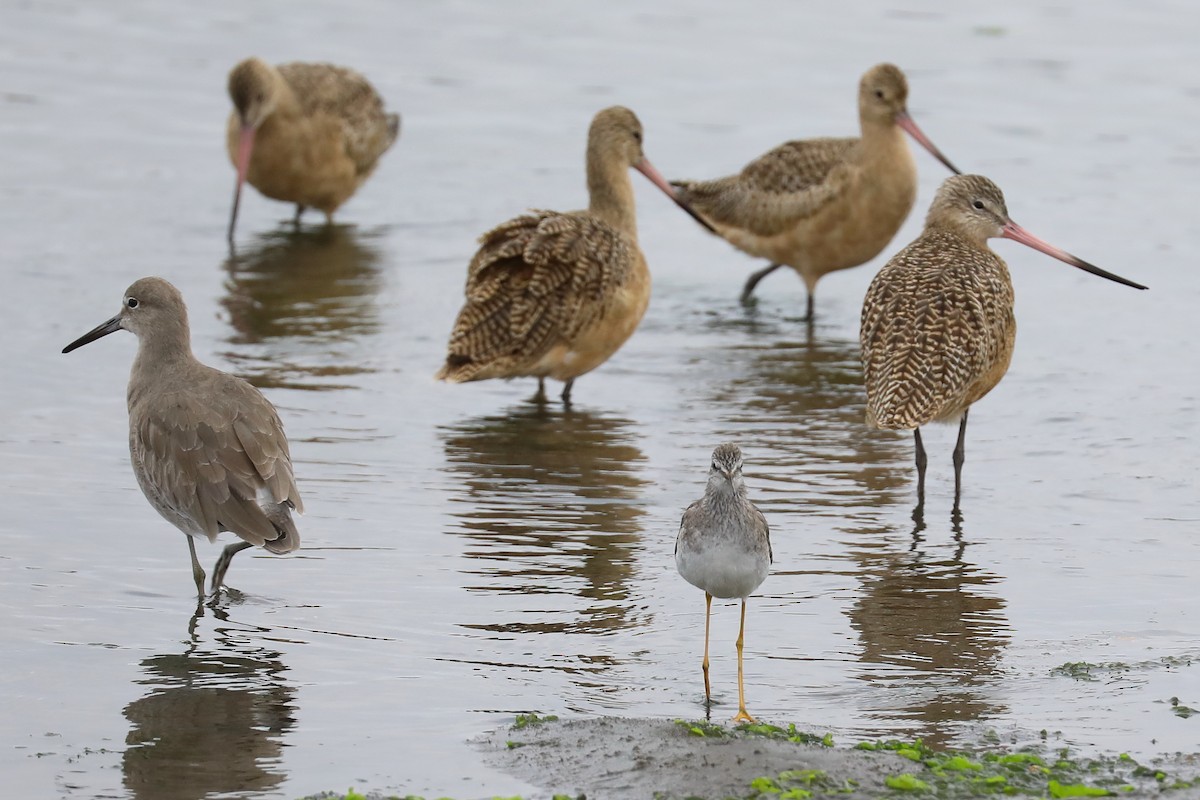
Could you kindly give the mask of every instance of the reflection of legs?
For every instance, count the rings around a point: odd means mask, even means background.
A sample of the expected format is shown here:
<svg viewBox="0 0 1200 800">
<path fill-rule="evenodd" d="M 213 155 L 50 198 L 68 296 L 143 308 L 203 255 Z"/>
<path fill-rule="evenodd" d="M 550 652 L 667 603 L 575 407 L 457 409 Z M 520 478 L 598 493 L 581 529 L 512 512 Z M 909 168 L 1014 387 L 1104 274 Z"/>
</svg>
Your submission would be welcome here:
<svg viewBox="0 0 1200 800">
<path fill-rule="evenodd" d="M 741 619 L 738 638 L 736 644 L 738 667 L 738 683 L 739 711 L 733 718 L 733 722 L 748 723 L 756 723 L 755 719 L 747 712 L 744 699 L 743 660 L 743 651 L 746 605 L 746 599 L 743 597 L 741 605 Z"/>
<path fill-rule="evenodd" d="M 706 697 L 706 704 L 711 703 L 711 695 L 709 673 L 709 645 L 710 623 L 712 595 L 706 592 L 705 640 L 702 667 Z"/>
<path fill-rule="evenodd" d="M 191 558 L 193 575 L 196 584 L 199 597 L 203 599 L 205 595 L 204 589 L 205 573 L 198 561 L 195 549 L 194 537 L 185 534 L 187 539 Z"/>
<path fill-rule="evenodd" d="M 215 565 L 213 575 L 211 588 L 214 595 L 218 593 L 223 584 L 224 576 L 228 569 L 232 559 L 238 552 L 253 547 L 251 543 L 244 541 L 228 545 L 224 550 Z"/>
<path fill-rule="evenodd" d="M 754 291 L 758 283 L 765 277 L 783 265 L 779 263 L 773 263 L 768 266 L 760 270 L 753 273 L 748 279 L 744 286 L 740 301 L 744 304 L 750 302 Z"/>
<path fill-rule="evenodd" d="M 963 411 L 957 441 L 953 454 L 953 461 L 955 472 L 955 485 L 954 510 L 958 512 L 961 492 L 961 472 L 965 457 L 965 433 L 969 409 Z"/>
</svg>

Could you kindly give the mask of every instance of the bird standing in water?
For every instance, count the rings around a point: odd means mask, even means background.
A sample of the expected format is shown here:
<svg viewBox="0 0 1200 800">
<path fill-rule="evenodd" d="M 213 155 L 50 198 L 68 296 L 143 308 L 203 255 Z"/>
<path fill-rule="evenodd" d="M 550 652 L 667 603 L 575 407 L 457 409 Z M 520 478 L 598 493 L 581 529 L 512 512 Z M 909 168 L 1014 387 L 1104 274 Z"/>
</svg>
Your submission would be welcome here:
<svg viewBox="0 0 1200 800">
<path fill-rule="evenodd" d="M 216 597 L 234 554 L 257 545 L 279 555 L 297 550 L 301 541 L 290 511 L 304 511 L 293 475 L 288 443 L 275 408 L 257 389 L 244 380 L 200 363 L 192 354 L 186 306 L 176 287 L 157 277 L 139 279 L 126 290 L 119 313 L 62 349 L 65 354 L 120 329 L 135 333 L 139 342 L 128 385 L 129 445 L 134 474 L 148 501 L 162 516 L 186 534 L 197 592 L 203 600 L 205 574 L 196 557 L 195 538 L 204 537 L 213 542 L 220 531 L 231 531 L 243 540 L 226 546 L 213 569 L 211 591 Z"/>
<path fill-rule="evenodd" d="M 920 130 L 907 111 L 908 82 L 900 69 L 890 64 L 878 64 L 863 75 L 857 92 L 861 134 L 859 138 L 821 138 L 787 142 L 747 165 L 739 174 L 712 181 L 674 181 L 680 198 L 706 218 L 727 241 L 750 255 L 770 259 L 771 265 L 749 276 L 741 300 L 748 303 L 759 281 L 784 264 L 798 272 L 807 287 L 806 320 L 813 320 L 815 288 L 820 278 L 830 272 L 863 264 L 876 256 L 892 239 L 913 207 L 917 192 L 916 166 L 904 135 L 905 131 L 955 174 L 959 171 Z"/>
<path fill-rule="evenodd" d="M 502 224 L 480 237 L 481 246 L 469 263 L 464 302 L 450 335 L 445 363 L 435 377 L 454 383 L 496 378 L 537 377 L 539 382 L 538 398 L 544 398 L 544 378 L 564 381 L 562 401 L 569 404 L 573 380 L 606 362 L 634 332 L 648 307 L 651 286 L 648 265 L 638 246 L 635 204 L 629 169 L 634 167 L 676 202 L 675 193 L 644 155 L 642 124 L 631 110 L 618 106 L 599 111 L 590 125 L 586 156 L 589 208 L 573 212 L 535 211 Z"/>
<path fill-rule="evenodd" d="M 864 300 L 860 334 L 867 398 L 867 423 L 877 429 L 914 430 L 918 484 L 917 515 L 923 511 L 926 456 L 919 427 L 930 422 L 960 422 L 953 458 L 955 473 L 954 511 L 958 513 L 968 409 L 997 385 L 1007 371 L 1013 350 L 1016 330 L 1013 289 L 1006 263 L 987 246 L 988 238 L 1010 238 L 1085 271 L 1137 289 L 1148 288 L 1101 269 L 1039 239 L 1011 220 L 1002 194 L 993 181 L 979 175 L 959 175 L 944 181 L 933 201 L 922 234 L 892 258 L 872 281 Z"/>
<path fill-rule="evenodd" d="M 733 719 L 737 722 L 755 722 L 746 709 L 744 691 L 743 653 L 746 600 L 765 580 L 773 560 L 768 525 L 763 515 L 748 498 L 742 473 L 743 461 L 741 450 L 736 444 L 726 443 L 714 449 L 704 497 L 690 505 L 683 515 L 675 549 L 676 568 L 685 580 L 704 591 L 706 599 L 705 640 L 702 668 L 707 702 L 712 703 L 709 675 L 709 639 L 712 598 L 741 598 L 741 619 L 737 646 L 739 710 Z"/>
<path fill-rule="evenodd" d="M 232 243 L 243 183 L 247 181 L 267 197 L 296 204 L 296 223 L 305 209 L 311 206 L 325 213 L 327 221 L 373 172 L 381 155 L 396 141 L 401 123 L 398 115 L 385 113 L 382 99 L 362 75 L 350 69 L 322 63 L 291 63 L 273 66 L 253 56 L 237 64 L 229 75 L 228 90 L 234 106 L 227 125 L 227 149 L 238 174 L 227 237 Z"/>
</svg>

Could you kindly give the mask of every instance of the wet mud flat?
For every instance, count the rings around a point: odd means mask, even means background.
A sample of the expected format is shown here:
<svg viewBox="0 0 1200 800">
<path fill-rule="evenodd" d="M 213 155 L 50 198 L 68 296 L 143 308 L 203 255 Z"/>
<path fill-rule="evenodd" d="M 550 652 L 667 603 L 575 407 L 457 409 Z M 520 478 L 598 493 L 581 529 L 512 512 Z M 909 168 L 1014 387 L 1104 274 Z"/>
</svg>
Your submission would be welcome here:
<svg viewBox="0 0 1200 800">
<path fill-rule="evenodd" d="M 849 797 L 1075 797 L 1104 796 L 1200 798 L 1200 754 L 1164 756 L 1143 764 L 1127 756 L 1085 757 L 1053 743 L 1017 748 L 994 743 L 969 751 L 934 751 L 915 741 L 835 742 L 831 735 L 768 724 L 729 727 L 700 722 L 615 718 L 534 722 L 522 716 L 512 728 L 498 732 L 486 741 L 493 765 L 545 790 L 547 796 L 676 799 Z"/>
<path fill-rule="evenodd" d="M 812 733 L 793 724 L 783 727 L 767 723 L 727 726 L 698 721 L 605 717 L 562 721 L 554 716 L 518 715 L 514 724 L 484 736 L 477 743 L 490 765 L 538 789 L 519 797 L 555 800 L 754 800 L 832 797 L 889 798 L 948 798 L 993 797 L 1048 798 L 1120 796 L 1200 799 L 1200 754 L 1166 754 L 1141 762 L 1127 755 L 1086 755 L 1055 742 L 1043 733 L 1032 736 L 1033 743 L 1000 742 L 994 733 L 986 734 L 978 747 L 955 751 L 931 749 L 919 740 L 835 741 L 832 734 Z M 425 800 L 416 796 L 351 792 L 346 795 L 329 791 L 304 800 Z"/>
</svg>

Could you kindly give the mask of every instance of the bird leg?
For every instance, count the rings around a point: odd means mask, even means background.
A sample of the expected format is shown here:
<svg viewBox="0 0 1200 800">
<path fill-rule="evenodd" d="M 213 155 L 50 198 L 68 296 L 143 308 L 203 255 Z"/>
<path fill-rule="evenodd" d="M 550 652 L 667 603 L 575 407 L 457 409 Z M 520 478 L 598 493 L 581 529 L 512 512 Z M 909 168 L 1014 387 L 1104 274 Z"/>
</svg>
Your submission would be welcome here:
<svg viewBox="0 0 1200 800">
<path fill-rule="evenodd" d="M 811 323 L 815 320 L 814 309 L 815 300 L 813 291 L 809 290 L 806 295 L 806 314 L 803 321 Z"/>
<path fill-rule="evenodd" d="M 780 263 L 772 263 L 766 267 L 753 273 L 748 279 L 745 284 L 740 299 L 741 304 L 748 304 L 751 302 L 753 293 L 758 283 L 765 277 L 783 265 Z"/>
<path fill-rule="evenodd" d="M 205 595 L 204 591 L 205 573 L 200 565 L 196 554 L 194 537 L 185 534 L 187 539 L 191 558 L 193 575 L 197 588 L 199 597 L 202 601 Z"/>
<path fill-rule="evenodd" d="M 925 497 L 925 478 L 927 462 L 927 457 L 920 433 L 919 427 L 914 429 L 915 451 L 915 461 L 918 473 L 918 484 L 917 488 L 918 500 L 917 510 L 913 514 L 919 514 L 923 512 L 923 508 Z"/>
<path fill-rule="evenodd" d="M 574 380 L 573 378 L 566 381 L 561 396 L 562 403 L 566 406 L 570 406 L 571 402 L 571 393 Z"/>
<path fill-rule="evenodd" d="M 214 567 L 214 571 L 212 579 L 211 590 L 214 596 L 217 595 L 223 584 L 224 577 L 230 565 L 232 558 L 239 552 L 254 546 L 249 542 L 241 541 L 226 546 Z"/>
<path fill-rule="evenodd" d="M 953 451 L 953 461 L 955 473 L 955 491 L 953 511 L 958 513 L 961 493 L 961 472 L 965 457 L 965 434 L 969 410 L 968 407 L 963 413 L 958 434 L 956 445 Z"/>
<path fill-rule="evenodd" d="M 304 212 L 307 208 L 301 204 L 297 204 L 295 214 L 293 220 L 293 225 L 297 227 L 300 225 L 301 217 Z"/>
<path fill-rule="evenodd" d="M 702 663 L 702 669 L 705 687 L 706 699 L 706 705 L 711 704 L 711 695 L 709 673 L 709 643 L 710 623 L 712 595 L 706 592 L 706 608 L 704 653 Z"/>
<path fill-rule="evenodd" d="M 738 638 L 736 643 L 738 666 L 738 685 L 739 707 L 738 713 L 733 718 L 733 722 L 753 724 L 757 721 L 747 712 L 744 699 L 743 660 L 743 651 L 746 605 L 746 599 L 744 597 L 741 604 L 741 619 Z"/>
</svg>

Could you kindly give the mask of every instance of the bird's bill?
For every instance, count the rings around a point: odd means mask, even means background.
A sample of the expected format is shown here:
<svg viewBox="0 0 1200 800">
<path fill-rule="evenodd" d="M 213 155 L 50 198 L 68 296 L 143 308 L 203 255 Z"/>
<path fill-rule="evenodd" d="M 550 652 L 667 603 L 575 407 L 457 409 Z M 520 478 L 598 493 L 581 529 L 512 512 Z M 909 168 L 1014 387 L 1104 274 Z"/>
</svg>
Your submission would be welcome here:
<svg viewBox="0 0 1200 800">
<path fill-rule="evenodd" d="M 1124 285 L 1145 291 L 1147 287 L 1104 270 L 1085 261 L 1040 239 L 1010 220 L 1002 228 L 1002 237 L 1014 240 L 1070 265 L 1090 273 Z"/>
<path fill-rule="evenodd" d="M 72 342 L 62 349 L 62 353 L 66 354 L 87 344 L 122 329 L 121 322 L 121 316 L 117 315 L 101 324 L 87 333 Z"/>
<path fill-rule="evenodd" d="M 896 115 L 896 123 L 932 155 L 956 175 L 963 173 L 941 152 L 916 124 L 906 111 L 902 111 Z"/>
<path fill-rule="evenodd" d="M 232 243 L 240 201 L 240 196 L 247 174 L 255 136 L 255 128 L 248 124 L 242 124 L 240 130 L 236 164 L 237 173 L 233 203 L 227 235 L 228 240 Z"/>
<path fill-rule="evenodd" d="M 716 233 L 715 228 L 686 203 L 681 200 L 675 190 L 644 156 L 643 158 L 632 166 L 644 175 L 656 186 L 665 193 L 681 208 L 711 233 Z"/>
</svg>

